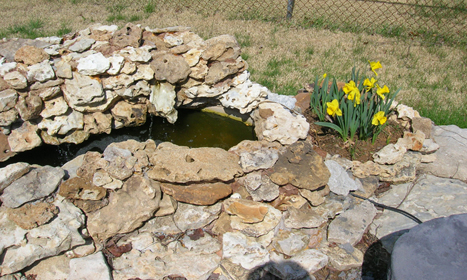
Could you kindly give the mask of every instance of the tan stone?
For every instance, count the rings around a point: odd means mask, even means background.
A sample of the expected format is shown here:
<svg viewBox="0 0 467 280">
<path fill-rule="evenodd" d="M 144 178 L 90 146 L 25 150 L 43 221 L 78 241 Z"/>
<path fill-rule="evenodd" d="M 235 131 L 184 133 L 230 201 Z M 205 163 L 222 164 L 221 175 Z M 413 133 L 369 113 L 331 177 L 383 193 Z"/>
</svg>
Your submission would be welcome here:
<svg viewBox="0 0 467 280">
<path fill-rule="evenodd" d="M 328 185 L 327 185 L 323 188 L 312 191 L 305 189 L 300 189 L 299 191 L 301 196 L 307 199 L 313 206 L 317 206 L 323 203 L 324 203 L 326 196 L 330 193 L 330 189 Z"/>
<path fill-rule="evenodd" d="M 232 215 L 235 215 L 241 219 L 243 223 L 257 223 L 263 221 L 265 216 L 268 212 L 268 207 L 263 203 L 242 199 L 229 199 L 224 202 L 224 207 L 226 212 Z"/>
<path fill-rule="evenodd" d="M 8 218 L 19 226 L 24 229 L 29 230 L 42 225 L 48 222 L 58 214 L 59 210 L 57 207 L 52 204 L 43 202 L 40 202 L 35 204 L 28 203 L 16 209 L 8 208 Z"/>
<path fill-rule="evenodd" d="M 167 194 L 172 196 L 175 200 L 196 205 L 211 205 L 224 198 L 228 196 L 232 193 L 232 189 L 230 185 L 222 182 L 215 183 L 204 183 L 185 185 L 166 184 L 161 184 L 161 188 L 163 192 Z"/>
<path fill-rule="evenodd" d="M 42 62 L 43 61 L 47 59 L 49 59 L 49 55 L 42 49 L 32 46 L 24 46 L 22 47 L 16 51 L 14 58 L 16 62 L 23 63 L 27 65 L 31 65 Z"/>
<path fill-rule="evenodd" d="M 59 193 L 61 196 L 73 199 L 90 200 L 99 200 L 106 196 L 106 189 L 101 187 L 95 186 L 91 181 L 84 179 L 80 177 L 75 177 L 63 182 L 60 186 Z"/>
</svg>

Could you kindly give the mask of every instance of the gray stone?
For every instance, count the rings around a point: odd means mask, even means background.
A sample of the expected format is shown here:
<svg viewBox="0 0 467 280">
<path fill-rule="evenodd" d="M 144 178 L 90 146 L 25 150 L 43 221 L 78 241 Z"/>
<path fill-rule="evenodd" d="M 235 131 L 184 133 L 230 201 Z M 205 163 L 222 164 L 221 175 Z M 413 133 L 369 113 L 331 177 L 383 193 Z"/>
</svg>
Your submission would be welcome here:
<svg viewBox="0 0 467 280">
<path fill-rule="evenodd" d="M 397 183 L 401 183 L 416 180 L 416 174 L 417 168 L 421 162 L 421 154 L 413 152 L 408 152 L 403 156 L 402 160 L 398 162 L 393 165 L 382 165 L 380 166 L 382 170 L 378 177 L 382 181 Z"/>
<path fill-rule="evenodd" d="M 312 274 L 316 272 L 324 267 L 328 264 L 328 257 L 320 251 L 316 249 L 307 249 L 300 252 L 290 258 L 285 259 L 283 256 L 273 252 L 271 253 L 271 257 L 273 269 L 271 272 L 280 279 L 313 279 L 307 274 Z"/>
<path fill-rule="evenodd" d="M 21 74 L 21 73 L 17 71 L 13 71 L 6 74 L 5 74 L 3 78 L 6 83 L 11 87 L 14 89 L 23 89 L 27 87 L 28 83 L 26 77 Z"/>
<path fill-rule="evenodd" d="M 30 201 L 33 201 L 48 196 L 57 188 L 65 174 L 63 170 L 58 167 L 44 166 L 32 170 L 28 173 L 15 181 L 5 188 L 1 197 L 0 198 L 5 206 L 11 208 L 16 208 Z"/>
<path fill-rule="evenodd" d="M 57 217 L 46 224 L 28 231 L 12 226 L 10 221 L 1 218 L 3 214 L 0 214 L 0 219 L 2 226 L 0 242 L 0 250 L 6 247 L 6 252 L 3 256 L 3 261 L 0 267 L 1 272 L 0 275 L 10 274 L 29 266 L 38 260 L 57 255 L 62 252 L 67 251 L 76 246 L 83 245 L 85 242 L 78 230 L 85 224 L 85 217 L 79 209 L 69 202 L 61 199 L 56 199 L 52 204 L 60 210 Z M 4 236 L 12 236 L 7 238 Z"/>
<path fill-rule="evenodd" d="M 0 169 L 0 193 L 8 186 L 13 182 L 28 172 L 31 168 L 31 167 L 28 163 L 22 162 L 17 162 L 19 163 L 15 163 L 5 166 L 7 167 L 1 168 Z"/>
<path fill-rule="evenodd" d="M 110 63 L 108 59 L 101 53 L 95 53 L 97 54 L 92 54 L 85 57 L 83 57 L 78 60 L 78 64 L 77 69 L 80 74 L 89 76 L 98 75 L 106 72 L 110 67 Z"/>
<path fill-rule="evenodd" d="M 347 270 L 352 268 L 359 267 L 362 265 L 364 258 L 364 254 L 358 249 L 353 247 L 349 244 L 345 244 L 340 246 L 328 247 L 326 246 L 320 249 L 323 253 L 327 255 L 329 259 L 329 265 L 335 269 L 341 271 Z"/>
<path fill-rule="evenodd" d="M 329 170 L 331 175 L 327 184 L 332 192 L 339 195 L 348 195 L 349 191 L 353 191 L 355 190 L 362 189 L 362 186 L 360 182 L 353 179 L 349 176 L 343 167 L 336 162 L 332 160 L 326 160 L 325 163 Z"/>
<path fill-rule="evenodd" d="M 279 195 L 279 186 L 271 181 L 269 177 L 267 176 L 261 176 L 260 180 L 260 185 L 257 189 L 252 189 L 247 186 L 247 189 L 254 201 L 272 201 L 278 197 Z"/>
<path fill-rule="evenodd" d="M 196 229 L 201 228 L 205 226 L 213 221 L 218 218 L 221 209 L 222 203 L 217 203 L 211 206 L 197 206 L 189 204 L 183 203 L 178 203 L 178 208 L 173 217 L 174 221 L 177 226 L 181 231 L 185 231 L 191 229 Z"/>
<path fill-rule="evenodd" d="M 87 228 L 95 241 L 102 242 L 108 238 L 120 233 L 128 233 L 141 226 L 145 221 L 150 219 L 158 208 L 161 197 L 161 192 L 158 183 L 152 180 L 144 178 L 138 175 L 134 175 L 124 183 L 123 188 L 111 194 L 109 198 L 109 204 L 97 211 L 88 214 Z"/>
<path fill-rule="evenodd" d="M 176 235 L 182 233 L 182 232 L 177 226 L 174 221 L 174 217 L 172 215 L 168 215 L 170 216 L 156 217 L 151 219 L 146 222 L 145 225 L 138 230 L 140 233 L 147 232 L 155 234 L 172 235 Z"/>
<path fill-rule="evenodd" d="M 275 164 L 279 157 L 279 154 L 277 150 L 269 149 L 262 149 L 249 152 L 244 152 L 240 153 L 240 163 L 244 172 L 250 172 L 255 170 L 271 168 Z"/>
<path fill-rule="evenodd" d="M 227 259 L 236 264 L 240 265 L 246 269 L 251 269 L 257 266 L 267 263 L 269 260 L 269 252 L 265 247 L 269 244 L 263 245 L 258 242 L 257 238 L 247 236 L 239 232 L 228 232 L 223 235 L 223 259 Z"/>
<path fill-rule="evenodd" d="M 434 219 L 423 223 L 414 227 L 400 237 L 395 244 L 391 257 L 391 265 L 390 274 L 392 280 L 403 279 L 464 279 L 467 274 L 467 268 L 465 265 L 467 262 L 467 240 L 463 237 L 467 229 L 467 214 L 461 214 L 447 217 Z"/>
<path fill-rule="evenodd" d="M 319 227 L 324 224 L 327 220 L 326 218 L 321 216 L 318 212 L 314 211 L 314 207 L 310 207 L 307 203 L 299 209 L 292 207 L 288 207 L 286 212 L 284 214 L 284 225 L 288 228 L 294 229 L 309 228 L 315 228 Z"/>
<path fill-rule="evenodd" d="M 238 158 L 236 155 L 219 148 L 197 148 L 191 149 L 174 145 L 170 143 L 161 143 L 156 150 L 150 157 L 150 161 L 153 165 L 147 173 L 149 177 L 155 180 L 166 182 L 179 183 L 195 182 L 219 180 L 224 181 L 232 180 L 235 176 L 239 176 L 243 173 L 238 163 Z"/>
<path fill-rule="evenodd" d="M 99 252 L 80 258 L 74 258 L 70 260 L 70 272 L 66 280 L 80 280 L 84 279 L 107 280 L 111 280 L 112 278 L 111 273 L 104 257 L 103 253 L 99 251 Z"/>
<path fill-rule="evenodd" d="M 60 255 L 51 257 L 40 261 L 32 266 L 28 268 L 24 271 L 24 275 L 36 275 L 36 280 L 58 280 L 67 279 L 69 274 L 70 270 L 69 266 L 70 260 L 64 253 Z"/>
<path fill-rule="evenodd" d="M 96 42 L 94 39 L 90 38 L 81 38 L 81 39 L 77 41 L 72 45 L 69 47 L 67 48 L 71 51 L 74 52 L 78 52 L 80 53 L 85 51 L 91 48 L 92 45 Z"/>
<path fill-rule="evenodd" d="M 264 139 L 270 141 L 278 141 L 284 145 L 289 145 L 294 143 L 300 139 L 305 139 L 308 133 L 309 127 L 308 123 L 303 115 L 295 115 L 281 105 L 276 103 L 268 103 L 261 103 L 257 109 L 253 113 L 253 118 L 255 122 L 255 131 L 258 138 L 260 140 Z"/>
<path fill-rule="evenodd" d="M 28 69 L 27 77 L 28 81 L 33 82 L 37 81 L 40 82 L 44 82 L 55 78 L 55 73 L 48 61 L 45 61 L 40 63 L 29 66 Z"/>
<path fill-rule="evenodd" d="M 91 105 L 98 104 L 105 100 L 106 96 L 103 90 L 102 86 L 100 82 L 89 77 L 80 74 L 75 72 L 73 75 L 73 79 L 66 80 L 62 88 L 63 93 L 68 105 L 74 109 L 81 106 L 87 106 Z"/>
<path fill-rule="evenodd" d="M 0 112 L 8 111 L 14 107 L 18 98 L 18 95 L 16 91 L 12 89 L 7 89 L 0 92 Z"/>
<path fill-rule="evenodd" d="M 402 159 L 407 150 L 407 148 L 403 146 L 395 144 L 389 144 L 383 148 L 379 151 L 374 154 L 373 153 L 374 162 L 378 163 L 379 164 L 394 164 Z"/>
<path fill-rule="evenodd" d="M 424 175 L 413 184 L 409 183 L 398 185 L 392 185 L 391 189 L 378 199 L 378 202 L 389 206 L 396 207 L 402 202 L 399 208 L 417 217 L 422 221 L 426 221 L 440 217 L 463 213 L 467 213 L 467 206 L 464 204 L 467 199 L 467 183 L 454 179 L 440 178 L 430 175 Z M 383 214 L 374 220 L 370 228 L 372 233 L 381 238 L 391 233 L 410 228 L 416 225 L 416 222 L 400 214 L 388 210 L 384 210 Z"/>
<path fill-rule="evenodd" d="M 467 181 L 467 167 L 465 154 L 467 154 L 467 129 L 462 129 L 454 125 L 449 125 L 447 126 L 434 126 L 432 136 L 434 140 L 440 147 L 434 154 L 436 155 L 437 159 L 435 162 L 426 164 L 421 164 L 420 169 L 423 172 L 431 174 L 439 177 L 452 178 Z"/>
<path fill-rule="evenodd" d="M 376 208 L 368 201 L 366 200 L 337 216 L 330 224 L 328 228 L 328 241 L 340 244 L 344 244 L 349 243 L 354 245 L 360 241 L 364 233 L 372 222 L 374 217 L 376 216 Z"/>
<path fill-rule="evenodd" d="M 174 107 L 176 98 L 175 87 L 169 83 L 159 83 L 152 87 L 151 93 L 149 99 L 152 105 L 154 105 L 155 109 L 157 115 L 164 117 L 171 123 L 175 123 L 177 119 L 177 112 Z"/>
<path fill-rule="evenodd" d="M 278 232 L 275 236 L 272 242 L 273 247 L 279 252 L 284 254 L 288 256 L 293 256 L 307 248 L 310 237 L 306 233 L 299 230 L 294 230 L 290 231 L 284 230 Z"/>
</svg>

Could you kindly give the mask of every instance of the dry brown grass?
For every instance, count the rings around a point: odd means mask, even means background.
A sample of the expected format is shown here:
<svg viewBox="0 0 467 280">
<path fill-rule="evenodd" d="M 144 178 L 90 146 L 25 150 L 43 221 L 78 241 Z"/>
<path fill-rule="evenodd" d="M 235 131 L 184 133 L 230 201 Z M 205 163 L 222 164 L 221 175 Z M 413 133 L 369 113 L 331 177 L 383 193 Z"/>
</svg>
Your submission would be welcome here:
<svg viewBox="0 0 467 280">
<path fill-rule="evenodd" d="M 139 16 L 137 23 L 154 28 L 180 25 L 189 27 L 205 39 L 224 34 L 231 34 L 236 36 L 243 47 L 243 55 L 248 61 L 252 75 L 252 79 L 268 86 L 272 91 L 284 94 L 293 94 L 307 82 L 313 82 L 316 75 L 326 73 L 340 80 L 347 80 L 353 67 L 367 70 L 367 60 L 380 60 L 384 67 L 379 73 L 380 82 L 386 84 L 393 90 L 402 89 L 397 99 L 416 108 L 439 124 L 454 123 L 462 127 L 467 127 L 467 53 L 465 48 L 440 45 L 422 44 L 416 40 L 403 40 L 362 33 L 358 34 L 309 28 L 305 29 L 292 24 L 287 25 L 255 20 L 230 20 L 219 14 L 205 16 L 187 11 L 184 7 L 171 8 L 159 6 L 150 14 L 145 12 L 145 5 L 123 5 L 123 9 L 117 13 L 118 5 L 128 1 L 44 0 L 31 1 L 21 0 L 2 0 L 0 4 L 0 32 L 5 32 L 15 26 L 27 25 L 31 20 L 41 20 L 44 24 L 40 31 L 48 35 L 56 34 L 60 28 L 66 27 L 72 30 L 81 30 L 95 23 L 110 24 L 107 20 L 110 16 L 121 15 L 124 19 L 113 23 L 123 26 L 131 17 Z"/>
</svg>

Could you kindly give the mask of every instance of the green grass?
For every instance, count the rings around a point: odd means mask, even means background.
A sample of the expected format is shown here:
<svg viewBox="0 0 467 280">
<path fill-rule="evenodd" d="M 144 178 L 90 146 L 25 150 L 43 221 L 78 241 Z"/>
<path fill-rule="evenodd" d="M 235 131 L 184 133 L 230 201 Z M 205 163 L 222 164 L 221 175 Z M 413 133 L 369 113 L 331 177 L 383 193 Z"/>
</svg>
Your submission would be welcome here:
<svg viewBox="0 0 467 280">
<path fill-rule="evenodd" d="M 16 36 L 24 38 L 34 39 L 35 38 L 44 36 L 44 33 L 42 29 L 44 26 L 44 22 L 38 19 L 31 19 L 27 24 L 21 25 L 15 25 L 7 28 L 6 31 L 2 32 L 4 35 L 1 37 L 12 36 Z"/>
<path fill-rule="evenodd" d="M 155 12 L 156 5 L 153 3 L 148 3 L 144 8 L 144 12 L 147 14 L 151 14 Z"/>
</svg>

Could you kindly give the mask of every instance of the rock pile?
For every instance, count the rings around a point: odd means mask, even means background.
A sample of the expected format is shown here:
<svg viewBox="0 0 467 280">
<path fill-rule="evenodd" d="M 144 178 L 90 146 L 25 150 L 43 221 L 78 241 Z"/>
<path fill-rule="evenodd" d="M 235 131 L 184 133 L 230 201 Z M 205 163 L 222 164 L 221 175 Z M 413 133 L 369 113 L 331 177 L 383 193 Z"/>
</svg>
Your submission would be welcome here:
<svg viewBox="0 0 467 280">
<path fill-rule="evenodd" d="M 391 184 L 393 188 L 380 200 L 394 207 L 406 193 L 408 211 L 418 210 L 417 217 L 424 219 L 467 211 L 461 205 L 467 189 L 465 182 L 428 175 L 417 180 L 417 171 L 453 173 L 449 168 L 437 168 L 437 157 L 454 154 L 455 145 L 436 145 L 451 138 L 467 146 L 465 131 L 450 127 L 433 127 L 430 120 L 418 117 L 417 112 L 403 105 L 398 105 L 395 119 L 410 130 L 394 145 L 390 144 L 374 155 L 374 160 L 364 163 L 317 153 L 307 137 L 309 126 L 303 117 L 274 102 L 265 100 L 268 90 L 250 81 L 236 41 L 230 36 L 222 36 L 204 41 L 195 34 L 182 28 L 144 29 L 130 24 L 119 30 L 111 26 L 95 26 L 63 39 L 48 38 L 34 41 L 32 46 L 20 47 L 4 59 L 15 59 L 0 65 L 2 118 L 12 115 L 11 122 L 2 126 L 2 135 L 13 152 L 31 148 L 33 143 L 61 143 L 84 139 L 91 133 L 108 133 L 111 129 L 143 123 L 148 112 L 176 121 L 176 108 L 183 106 L 197 107 L 216 102 L 252 116 L 259 141 L 244 141 L 230 149 L 181 147 L 167 142 L 158 145 L 152 140 L 141 142 L 130 140 L 109 145 L 103 152 L 88 152 L 60 167 L 40 166 L 19 162 L 0 169 L 0 279 L 151 279 L 260 279 L 268 274 L 280 279 L 314 279 L 324 268 L 340 279 L 361 279 L 361 268 L 365 252 L 359 249 L 362 236 L 369 230 L 379 237 L 411 226 L 410 222 L 394 219 L 394 213 L 386 212 L 379 218 L 377 209 L 368 201 L 356 199 L 348 193 L 353 192 L 371 198 L 382 181 Z M 465 174 L 462 170 L 451 175 L 461 179 Z"/>
<path fill-rule="evenodd" d="M 250 113 L 270 93 L 268 89 L 250 80 L 247 65 L 240 55 L 240 47 L 233 35 L 222 35 L 205 41 L 187 28 L 180 27 L 161 29 L 142 28 L 130 23 L 118 30 L 117 26 L 105 26 L 97 25 L 61 38 L 56 37 L 40 38 L 33 40 L 13 39 L 0 43 L 2 59 L 0 63 L 0 144 L 1 148 L 0 161 L 4 161 L 16 153 L 31 149 L 42 144 L 81 143 L 91 134 L 108 133 L 113 129 L 144 124 L 148 113 L 165 118 L 173 124 L 177 118 L 177 108 L 197 108 L 209 105 L 219 105 L 237 110 L 242 114 Z"/>
</svg>

